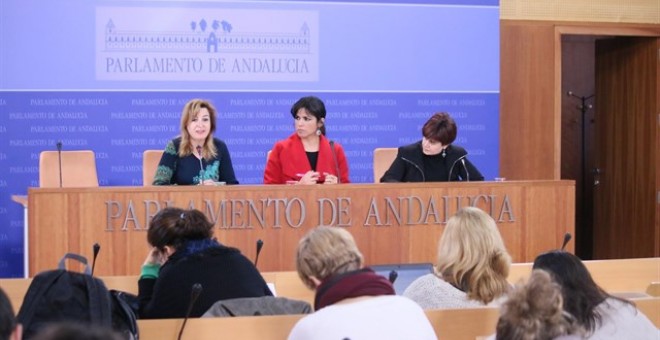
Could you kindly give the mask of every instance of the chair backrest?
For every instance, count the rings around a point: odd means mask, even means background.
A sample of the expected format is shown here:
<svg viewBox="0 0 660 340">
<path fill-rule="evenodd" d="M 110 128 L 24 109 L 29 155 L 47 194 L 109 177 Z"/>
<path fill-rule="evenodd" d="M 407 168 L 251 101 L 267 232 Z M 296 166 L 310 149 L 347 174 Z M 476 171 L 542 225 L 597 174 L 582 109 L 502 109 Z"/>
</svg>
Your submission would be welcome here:
<svg viewBox="0 0 660 340">
<path fill-rule="evenodd" d="M 61 187 L 99 187 L 95 156 L 94 152 L 89 150 L 81 150 L 77 151 L 61 151 Z M 39 161 L 39 186 L 49 188 L 60 187 L 60 159 L 58 155 L 58 151 L 41 151 Z"/>
<path fill-rule="evenodd" d="M 373 163 L 374 183 L 379 183 L 380 179 L 387 170 L 391 165 L 395 159 L 399 148 L 375 148 L 373 154 Z"/>
<path fill-rule="evenodd" d="M 162 157 L 164 150 L 145 150 L 143 153 L 143 186 L 151 186 L 159 163 Z"/>
</svg>

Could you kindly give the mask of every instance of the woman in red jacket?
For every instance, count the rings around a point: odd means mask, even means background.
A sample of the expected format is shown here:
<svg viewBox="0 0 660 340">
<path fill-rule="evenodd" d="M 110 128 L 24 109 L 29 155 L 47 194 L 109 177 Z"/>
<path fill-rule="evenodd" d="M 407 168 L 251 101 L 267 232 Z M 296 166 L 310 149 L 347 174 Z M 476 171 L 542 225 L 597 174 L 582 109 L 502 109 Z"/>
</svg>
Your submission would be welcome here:
<svg viewBox="0 0 660 340">
<path fill-rule="evenodd" d="M 271 151 L 265 168 L 264 179 L 264 184 L 328 184 L 349 183 L 348 165 L 342 146 L 325 137 L 325 123 L 326 111 L 324 103 L 318 98 L 313 96 L 308 96 L 300 99 L 292 106 L 291 113 L 295 121 L 295 132 L 286 139 L 277 142 Z"/>
</svg>

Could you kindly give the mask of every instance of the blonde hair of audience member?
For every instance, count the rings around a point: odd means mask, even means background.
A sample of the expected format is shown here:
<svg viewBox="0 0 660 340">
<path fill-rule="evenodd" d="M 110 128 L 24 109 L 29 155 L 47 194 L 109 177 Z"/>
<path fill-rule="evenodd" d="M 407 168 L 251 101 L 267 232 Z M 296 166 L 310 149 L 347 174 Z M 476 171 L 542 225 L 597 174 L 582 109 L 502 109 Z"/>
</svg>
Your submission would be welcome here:
<svg viewBox="0 0 660 340">
<path fill-rule="evenodd" d="M 303 237 L 299 242 L 297 250 L 296 263 L 297 272 L 304 284 L 310 289 L 314 289 L 325 279 L 334 275 L 340 274 L 362 268 L 363 264 L 363 257 L 358 249 L 353 237 L 349 232 L 342 228 L 338 227 L 326 227 L 322 226 L 314 229 Z"/>
<path fill-rule="evenodd" d="M 436 271 L 444 280 L 465 292 L 469 298 L 487 304 L 506 293 L 510 286 L 506 279 L 508 275 L 511 260 L 494 220 L 482 210 L 474 207 L 467 207 L 461 209 L 453 216 L 449 220 L 439 242 L 437 266 Z"/>
<path fill-rule="evenodd" d="M 213 144 L 214 133 L 216 129 L 216 123 L 217 111 L 210 102 L 200 99 L 193 99 L 186 103 L 182 111 L 180 124 L 181 142 L 178 153 L 178 157 L 186 157 L 194 152 L 190 134 L 188 131 L 188 126 L 198 115 L 201 109 L 205 108 L 209 111 L 210 125 L 210 130 L 202 147 L 202 153 L 205 159 L 211 159 L 217 156 L 217 150 L 214 142 Z"/>
<path fill-rule="evenodd" d="M 567 313 L 563 311 L 563 300 L 561 288 L 550 276 L 547 272 L 540 270 L 534 270 L 526 284 L 517 286 L 509 295 L 508 300 L 502 305 L 501 312 L 496 329 L 496 339 L 523 340 L 548 340 L 567 335 L 580 335 L 584 332 L 574 319 Z"/>
</svg>

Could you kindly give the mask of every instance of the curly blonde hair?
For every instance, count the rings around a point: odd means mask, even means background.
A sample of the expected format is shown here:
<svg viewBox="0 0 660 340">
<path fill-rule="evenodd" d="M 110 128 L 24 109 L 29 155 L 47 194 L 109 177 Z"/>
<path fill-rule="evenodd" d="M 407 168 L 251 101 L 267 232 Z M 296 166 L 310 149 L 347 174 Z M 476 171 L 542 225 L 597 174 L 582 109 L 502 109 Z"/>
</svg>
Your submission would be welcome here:
<svg viewBox="0 0 660 340">
<path fill-rule="evenodd" d="M 523 340 L 550 340 L 560 336 L 569 335 L 583 335 L 583 330 L 571 315 L 563 311 L 563 299 L 560 285 L 554 282 L 548 273 L 542 270 L 534 270 L 526 284 L 517 286 L 510 294 L 508 300 L 502 305 L 500 317 L 497 324 L 497 332 L 496 339 Z"/>
<path fill-rule="evenodd" d="M 510 287 L 507 278 L 509 271 L 511 260 L 494 220 L 482 210 L 474 207 L 466 207 L 461 209 L 453 216 L 449 220 L 439 242 L 437 265 L 436 269 L 438 275 L 451 284 L 467 293 L 468 298 L 487 304 L 506 293 Z"/>
</svg>

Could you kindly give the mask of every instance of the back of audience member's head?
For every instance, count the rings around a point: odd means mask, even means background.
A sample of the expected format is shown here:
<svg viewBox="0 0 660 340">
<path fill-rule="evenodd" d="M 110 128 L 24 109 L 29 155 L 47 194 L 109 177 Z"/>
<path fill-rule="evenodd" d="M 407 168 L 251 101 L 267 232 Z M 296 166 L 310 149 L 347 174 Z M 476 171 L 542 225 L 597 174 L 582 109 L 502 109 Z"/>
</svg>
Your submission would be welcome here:
<svg viewBox="0 0 660 340">
<path fill-rule="evenodd" d="M 608 298 L 613 298 L 628 303 L 627 301 L 613 297 L 607 293 L 596 284 L 586 267 L 578 257 L 565 251 L 553 251 L 540 255 L 534 260 L 533 269 L 541 269 L 550 273 L 552 277 L 561 287 L 564 303 L 564 309 L 569 313 L 575 317 L 578 322 L 587 330 L 592 331 L 596 329 L 602 321 L 602 316 L 596 307 Z"/>
<path fill-rule="evenodd" d="M 316 286 L 311 278 L 312 277 L 322 281 L 329 277 L 362 268 L 363 262 L 363 257 L 356 245 L 354 239 L 350 233 L 344 229 L 339 227 L 328 227 L 322 226 L 313 229 L 306 234 L 299 242 L 297 250 L 296 262 L 297 272 L 301 279 L 308 288 L 314 289 Z"/>
<path fill-rule="evenodd" d="M 122 336 L 118 333 L 109 328 L 96 325 L 67 322 L 62 322 L 60 323 L 54 323 L 46 327 L 37 333 L 31 340 L 124 340 Z"/>
<path fill-rule="evenodd" d="M 18 322 L 13 310 L 11 303 L 8 297 L 4 291 L 0 287 L 0 340 L 20 339 L 22 334 L 22 330 L 21 326 Z"/>
<path fill-rule="evenodd" d="M 147 240 L 151 246 L 161 249 L 166 246 L 171 246 L 177 249 L 187 241 L 192 240 L 199 240 L 213 237 L 213 225 L 201 211 L 194 209 L 188 210 L 172 207 L 168 207 L 158 212 L 151 220 L 147 234 Z"/>
<path fill-rule="evenodd" d="M 440 238 L 438 254 L 437 270 L 443 279 L 467 293 L 469 298 L 486 304 L 506 293 L 510 286 L 507 280 L 511 260 L 494 220 L 482 210 L 474 207 L 467 207 L 461 209 L 448 220 L 445 230 Z"/>
<path fill-rule="evenodd" d="M 560 286 L 550 278 L 550 274 L 541 270 L 534 270 L 526 284 L 517 286 L 509 295 L 509 299 L 503 303 L 496 330 L 496 339 L 521 340 L 549 340 L 564 336 L 581 334 L 581 329 L 570 315 L 563 311 L 563 300 Z"/>
</svg>

